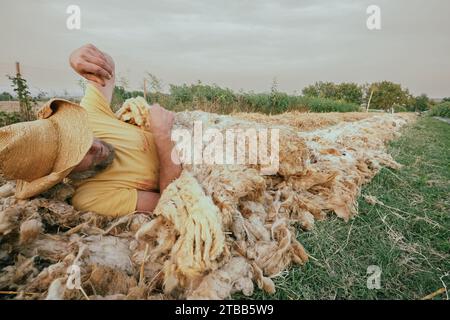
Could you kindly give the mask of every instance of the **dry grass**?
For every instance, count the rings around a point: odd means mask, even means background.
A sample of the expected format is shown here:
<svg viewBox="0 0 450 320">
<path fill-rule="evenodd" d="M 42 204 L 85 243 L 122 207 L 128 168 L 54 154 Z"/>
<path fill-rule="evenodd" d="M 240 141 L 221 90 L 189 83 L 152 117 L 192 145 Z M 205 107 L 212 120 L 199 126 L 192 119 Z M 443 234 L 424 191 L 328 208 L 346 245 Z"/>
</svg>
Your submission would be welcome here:
<svg viewBox="0 0 450 320">
<path fill-rule="evenodd" d="M 18 101 L 0 101 L 0 111 L 9 112 L 16 112 L 20 111 L 20 106 Z"/>
</svg>

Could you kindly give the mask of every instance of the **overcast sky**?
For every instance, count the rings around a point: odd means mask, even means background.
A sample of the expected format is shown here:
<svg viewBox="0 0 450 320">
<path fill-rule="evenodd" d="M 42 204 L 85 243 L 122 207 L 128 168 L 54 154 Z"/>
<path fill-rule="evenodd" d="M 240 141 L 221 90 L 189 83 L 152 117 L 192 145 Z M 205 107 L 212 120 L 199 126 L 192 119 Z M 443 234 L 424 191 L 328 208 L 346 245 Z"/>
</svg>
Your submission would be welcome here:
<svg viewBox="0 0 450 320">
<path fill-rule="evenodd" d="M 350 81 L 359 83 L 388 80 L 400 83 L 415 94 L 425 93 L 434 98 L 450 96 L 450 0 L 339 0 L 252 0 L 185 0 L 181 1 L 125 0 L 92 1 L 82 0 L 29 0 L 1 0 L 0 15 L 0 90 L 9 89 L 9 80 L 3 75 L 14 73 L 14 61 L 21 61 L 22 72 L 34 89 L 41 89 L 52 95 L 60 94 L 65 90 L 71 93 L 81 92 L 77 82 L 78 77 L 68 66 L 68 56 L 73 49 L 90 42 L 112 55 L 116 62 L 117 73 L 129 79 L 131 88 L 139 89 L 146 70 L 155 74 L 166 84 L 192 83 L 200 80 L 240 90 L 268 91 L 275 76 L 281 90 L 289 92 L 300 91 L 305 86 L 316 81 Z M 371 3 L 381 7 L 382 30 L 370 31 L 366 28 L 367 8 Z M 73 4 L 81 8 L 81 30 L 70 30 L 66 28 L 67 7 Z"/>
</svg>

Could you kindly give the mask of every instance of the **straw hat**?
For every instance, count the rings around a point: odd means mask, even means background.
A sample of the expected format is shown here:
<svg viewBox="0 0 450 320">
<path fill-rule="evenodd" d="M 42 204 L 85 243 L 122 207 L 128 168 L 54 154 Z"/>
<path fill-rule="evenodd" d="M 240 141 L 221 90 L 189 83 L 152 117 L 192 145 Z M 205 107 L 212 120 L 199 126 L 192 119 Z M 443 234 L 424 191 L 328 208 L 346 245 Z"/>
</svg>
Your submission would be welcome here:
<svg viewBox="0 0 450 320">
<path fill-rule="evenodd" d="M 92 145 L 93 141 L 93 134 L 88 125 L 88 116 L 86 111 L 80 106 L 65 100 L 57 99 L 52 99 L 43 106 L 38 112 L 38 120 L 27 122 L 23 122 L 0 128 L 0 172 L 7 179 L 17 179 L 16 194 L 17 199 L 25 199 L 39 194 L 49 189 L 64 179 L 82 160 Z"/>
</svg>

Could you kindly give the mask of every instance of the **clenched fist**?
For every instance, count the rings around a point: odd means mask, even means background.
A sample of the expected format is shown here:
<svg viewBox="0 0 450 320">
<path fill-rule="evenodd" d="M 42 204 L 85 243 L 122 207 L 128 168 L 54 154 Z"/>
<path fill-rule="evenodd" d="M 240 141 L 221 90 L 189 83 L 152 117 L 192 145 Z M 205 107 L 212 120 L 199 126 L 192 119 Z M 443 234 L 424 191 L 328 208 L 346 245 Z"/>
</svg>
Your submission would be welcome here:
<svg viewBox="0 0 450 320">
<path fill-rule="evenodd" d="M 97 83 L 102 86 L 105 86 L 107 80 L 110 80 L 114 75 L 114 61 L 109 55 L 101 51 L 92 44 L 87 44 L 74 51 L 70 56 L 69 61 L 72 68 L 79 74 L 86 79 Z"/>
</svg>

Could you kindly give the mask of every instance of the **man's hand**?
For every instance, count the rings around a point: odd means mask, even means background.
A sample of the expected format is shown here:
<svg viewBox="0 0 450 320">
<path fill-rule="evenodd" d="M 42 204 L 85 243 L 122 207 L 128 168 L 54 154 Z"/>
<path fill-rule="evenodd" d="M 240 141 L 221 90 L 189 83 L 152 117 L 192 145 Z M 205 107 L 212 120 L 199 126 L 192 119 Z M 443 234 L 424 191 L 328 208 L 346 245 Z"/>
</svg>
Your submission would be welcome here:
<svg viewBox="0 0 450 320">
<path fill-rule="evenodd" d="M 114 61 L 110 56 L 96 48 L 93 44 L 87 44 L 74 51 L 70 56 L 69 61 L 72 68 L 83 77 L 104 87 L 107 81 L 111 79 L 114 75 Z"/>
<path fill-rule="evenodd" d="M 153 134 L 156 141 L 161 138 L 167 139 L 166 138 L 171 136 L 171 130 L 173 126 L 174 120 L 174 113 L 165 109 L 158 104 L 153 104 L 155 105 L 150 106 L 150 130 Z"/>
</svg>

